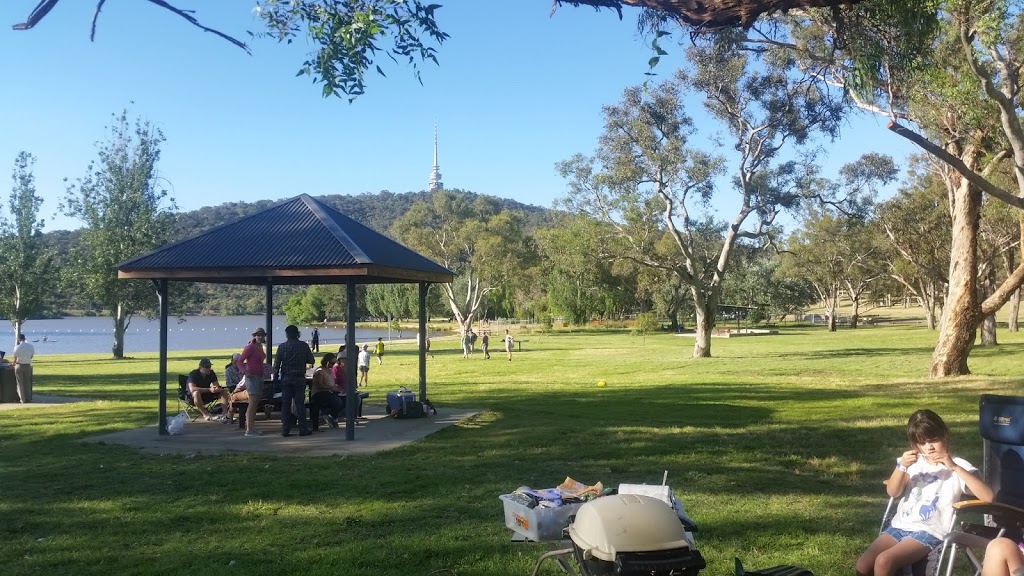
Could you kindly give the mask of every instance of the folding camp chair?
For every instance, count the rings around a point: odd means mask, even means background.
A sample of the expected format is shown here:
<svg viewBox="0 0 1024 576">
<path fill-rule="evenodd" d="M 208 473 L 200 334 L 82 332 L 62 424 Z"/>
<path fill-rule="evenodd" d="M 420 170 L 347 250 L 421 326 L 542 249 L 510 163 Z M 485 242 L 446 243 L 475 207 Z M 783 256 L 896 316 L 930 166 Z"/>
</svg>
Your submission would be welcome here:
<svg viewBox="0 0 1024 576">
<path fill-rule="evenodd" d="M 946 571 L 947 576 L 952 576 L 957 555 L 960 551 L 969 559 L 976 575 L 980 573 L 981 565 L 975 550 L 983 550 L 990 540 L 999 536 L 1005 536 L 1020 541 L 1024 522 L 1024 397 L 1014 397 L 984 394 L 979 400 L 979 432 L 983 439 L 983 478 L 996 494 L 992 504 L 974 500 L 963 501 L 955 505 L 959 515 L 970 514 L 983 516 L 984 524 L 964 524 L 961 529 L 946 536 L 944 548 L 949 547 L 949 556 Z"/>
<path fill-rule="evenodd" d="M 187 383 L 189 378 L 185 375 L 179 374 L 178 377 L 179 384 L 178 407 L 179 411 L 184 410 L 192 422 L 198 419 L 202 414 L 195 405 L 193 397 L 189 392 Z M 211 414 L 220 401 L 219 397 L 203 405 L 207 412 Z"/>
<path fill-rule="evenodd" d="M 938 568 L 941 564 L 941 559 L 944 552 L 945 544 L 943 547 L 934 549 L 924 558 L 915 563 L 897 570 L 896 574 L 902 576 L 933 576 L 938 574 Z M 898 504 L 906 494 L 899 497 L 891 497 L 885 510 L 879 530 L 879 534 L 888 528 L 898 509 Z M 954 515 L 953 523 L 956 519 Z"/>
</svg>

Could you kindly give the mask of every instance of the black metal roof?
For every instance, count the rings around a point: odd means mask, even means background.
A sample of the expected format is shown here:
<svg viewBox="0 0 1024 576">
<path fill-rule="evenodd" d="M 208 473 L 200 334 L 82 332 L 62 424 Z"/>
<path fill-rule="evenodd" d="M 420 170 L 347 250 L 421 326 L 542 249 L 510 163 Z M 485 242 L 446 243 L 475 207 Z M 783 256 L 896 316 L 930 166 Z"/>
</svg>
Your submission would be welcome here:
<svg viewBox="0 0 1024 576">
<path fill-rule="evenodd" d="M 363 225 L 304 193 L 256 213 L 151 251 L 118 264 L 118 277 L 125 279 L 166 279 L 183 281 L 256 284 L 320 284 L 343 283 L 352 277 L 359 283 L 426 282 L 452 282 L 453 272 L 393 240 Z"/>
</svg>

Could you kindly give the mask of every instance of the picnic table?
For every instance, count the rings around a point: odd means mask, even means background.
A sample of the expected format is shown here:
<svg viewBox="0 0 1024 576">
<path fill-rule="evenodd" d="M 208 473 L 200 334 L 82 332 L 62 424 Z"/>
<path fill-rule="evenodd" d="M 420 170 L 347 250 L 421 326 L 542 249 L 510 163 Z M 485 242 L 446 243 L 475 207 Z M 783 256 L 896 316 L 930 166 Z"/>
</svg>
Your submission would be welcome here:
<svg viewBox="0 0 1024 576">
<path fill-rule="evenodd" d="M 517 343 L 518 347 L 518 351 L 521 352 L 521 347 L 523 342 L 527 342 L 529 340 L 525 339 L 516 339 L 515 342 Z"/>
</svg>

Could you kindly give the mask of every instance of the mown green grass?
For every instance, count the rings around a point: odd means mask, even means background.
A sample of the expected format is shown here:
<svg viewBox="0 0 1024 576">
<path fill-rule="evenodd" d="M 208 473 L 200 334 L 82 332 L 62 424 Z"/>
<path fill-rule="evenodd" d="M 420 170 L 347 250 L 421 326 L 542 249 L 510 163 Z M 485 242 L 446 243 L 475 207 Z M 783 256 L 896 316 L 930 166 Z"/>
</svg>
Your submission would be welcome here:
<svg viewBox="0 0 1024 576">
<path fill-rule="evenodd" d="M 735 555 L 749 568 L 796 563 L 824 576 L 852 573 L 855 558 L 873 537 L 885 502 L 882 482 L 903 447 L 905 418 L 918 407 L 933 407 L 953 427 L 955 452 L 980 464 L 980 442 L 976 432 L 978 395 L 985 392 L 1021 394 L 1019 369 L 1024 337 L 1003 332 L 999 347 L 976 349 L 972 355 L 973 376 L 942 381 L 925 379 L 935 334 L 920 328 L 896 326 L 827 333 L 821 328 L 784 328 L 780 336 L 713 340 L 714 359 L 691 360 L 692 339 L 659 334 L 643 338 L 615 332 L 532 334 L 510 364 L 500 353 L 463 359 L 454 340 L 437 340 L 428 363 L 430 395 L 441 410 L 451 406 L 483 408 L 481 416 L 398 450 L 367 457 L 300 457 L 143 455 L 125 447 L 78 442 L 85 436 L 153 424 L 156 415 L 155 354 L 118 362 L 87 355 L 40 356 L 36 367 L 37 393 L 88 397 L 89 403 L 0 412 L 0 572 L 14 574 L 455 574 L 528 574 L 547 545 L 510 543 L 498 496 L 522 485 L 554 487 L 568 475 L 586 483 L 660 482 L 663 472 L 700 527 L 696 538 L 711 575 L 731 574 Z M 370 391 L 380 400 L 385 390 L 417 384 L 413 345 L 403 343 L 389 349 L 383 366 L 370 369 Z M 206 354 L 222 367 L 230 351 L 171 354 L 170 374 L 188 371 Z"/>
</svg>

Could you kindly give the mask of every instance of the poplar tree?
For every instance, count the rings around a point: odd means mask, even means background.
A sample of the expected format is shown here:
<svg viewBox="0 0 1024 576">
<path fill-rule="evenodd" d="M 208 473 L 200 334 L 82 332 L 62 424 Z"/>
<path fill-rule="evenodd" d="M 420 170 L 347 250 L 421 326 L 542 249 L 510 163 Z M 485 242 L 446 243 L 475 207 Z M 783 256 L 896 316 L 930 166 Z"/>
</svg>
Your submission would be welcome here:
<svg viewBox="0 0 1024 576">
<path fill-rule="evenodd" d="M 33 167 L 36 157 L 23 150 L 17 155 L 12 176 L 13 186 L 9 201 L 10 219 L 5 218 L 0 225 L 0 315 L 9 319 L 13 326 L 16 340 L 26 320 L 43 312 L 56 289 L 56 273 L 53 263 L 53 253 L 43 246 L 41 237 L 44 221 L 37 216 L 44 200 L 37 195 Z"/>
<path fill-rule="evenodd" d="M 174 201 L 163 187 L 157 168 L 161 144 L 165 139 L 159 129 L 139 119 L 131 127 L 126 110 L 114 116 L 107 140 L 98 144 L 98 158 L 88 166 L 86 175 L 68 185 L 61 208 L 65 215 L 79 219 L 84 225 L 82 245 L 72 256 L 76 262 L 76 280 L 88 294 L 104 306 L 113 320 L 114 330 L 112 353 L 114 358 L 124 358 L 124 335 L 135 314 L 154 310 L 157 304 L 156 293 L 151 283 L 144 281 L 126 281 L 117 279 L 116 264 L 170 242 L 172 233 Z"/>
</svg>

